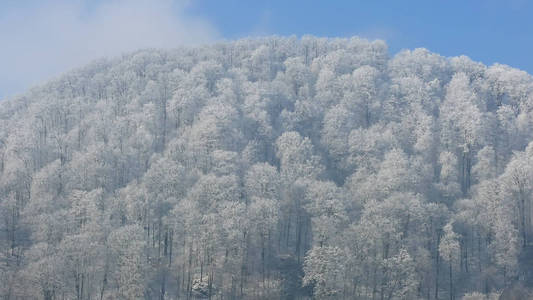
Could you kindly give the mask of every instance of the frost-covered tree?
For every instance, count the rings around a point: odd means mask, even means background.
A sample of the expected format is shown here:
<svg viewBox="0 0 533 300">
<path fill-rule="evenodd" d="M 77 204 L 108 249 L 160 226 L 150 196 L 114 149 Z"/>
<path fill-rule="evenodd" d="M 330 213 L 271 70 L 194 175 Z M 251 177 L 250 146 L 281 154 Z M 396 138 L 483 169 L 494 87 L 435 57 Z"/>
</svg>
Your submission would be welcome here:
<svg viewBox="0 0 533 300">
<path fill-rule="evenodd" d="M 453 230 L 452 223 L 448 223 L 443 229 L 444 233 L 439 245 L 439 253 L 443 260 L 447 262 L 449 266 L 449 284 L 450 288 L 449 291 L 449 295 L 450 299 L 454 299 L 454 286 L 453 269 L 458 259 L 459 253 L 459 244 L 457 236 Z"/>
<path fill-rule="evenodd" d="M 307 255 L 304 264 L 305 277 L 303 279 L 303 285 L 312 285 L 313 289 L 313 293 L 315 297 L 320 299 L 341 298 L 343 293 L 344 254 L 342 252 L 339 248 L 332 246 L 316 246 Z"/>
</svg>

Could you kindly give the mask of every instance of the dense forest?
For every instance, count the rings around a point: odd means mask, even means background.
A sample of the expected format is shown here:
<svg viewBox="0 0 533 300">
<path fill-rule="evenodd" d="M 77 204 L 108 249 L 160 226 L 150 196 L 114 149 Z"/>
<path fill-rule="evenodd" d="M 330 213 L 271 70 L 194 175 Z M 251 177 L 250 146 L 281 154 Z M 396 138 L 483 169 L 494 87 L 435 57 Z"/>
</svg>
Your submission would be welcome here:
<svg viewBox="0 0 533 300">
<path fill-rule="evenodd" d="M 406 50 L 391 57 L 384 41 L 308 37 L 268 37 L 169 50 L 146 49 L 115 58 L 101 59 L 0 103 L 0 299 L 380 299 L 496 299 L 505 288 L 530 280 L 528 255 L 533 256 L 533 78 L 525 72 L 498 63 L 489 67 L 463 56 L 447 58 L 424 49 Z"/>
</svg>

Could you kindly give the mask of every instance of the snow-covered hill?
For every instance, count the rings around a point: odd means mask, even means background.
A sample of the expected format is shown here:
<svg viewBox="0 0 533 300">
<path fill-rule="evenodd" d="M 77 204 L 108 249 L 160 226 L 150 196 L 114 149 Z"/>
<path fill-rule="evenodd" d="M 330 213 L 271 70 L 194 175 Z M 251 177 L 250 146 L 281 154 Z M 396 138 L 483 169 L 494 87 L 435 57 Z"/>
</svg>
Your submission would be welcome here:
<svg viewBox="0 0 533 300">
<path fill-rule="evenodd" d="M 327 39 L 306 36 L 300 39 L 275 37 L 240 40 L 203 47 L 168 50 L 143 50 L 112 59 L 102 59 L 0 104 L 0 296 L 9 299 L 180 299 L 195 297 L 218 299 L 290 299 L 312 297 L 319 299 L 434 299 L 476 292 L 495 293 L 519 279 L 518 257 L 523 249 L 532 244 L 533 140 L 533 79 L 528 73 L 502 65 L 486 66 L 463 57 L 446 58 L 421 48 L 389 56 L 385 42 L 360 39 Z"/>
</svg>

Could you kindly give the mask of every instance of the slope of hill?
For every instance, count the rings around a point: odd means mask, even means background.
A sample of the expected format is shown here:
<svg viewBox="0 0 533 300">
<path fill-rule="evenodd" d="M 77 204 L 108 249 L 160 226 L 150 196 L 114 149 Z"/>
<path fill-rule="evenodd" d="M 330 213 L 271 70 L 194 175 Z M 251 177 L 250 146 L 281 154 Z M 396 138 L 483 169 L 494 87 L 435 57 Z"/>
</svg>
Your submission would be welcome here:
<svg viewBox="0 0 533 300">
<path fill-rule="evenodd" d="M 532 246 L 533 140 L 533 79 L 528 73 L 499 64 L 488 67 L 464 57 L 445 58 L 421 48 L 389 57 L 385 42 L 359 39 L 328 39 L 305 36 L 301 39 L 272 37 L 173 50 L 143 50 L 116 58 L 97 61 L 0 104 L 0 297 L 7 299 L 307 299 L 439 299 L 495 293 L 521 279 L 518 259 L 522 250 Z"/>
</svg>

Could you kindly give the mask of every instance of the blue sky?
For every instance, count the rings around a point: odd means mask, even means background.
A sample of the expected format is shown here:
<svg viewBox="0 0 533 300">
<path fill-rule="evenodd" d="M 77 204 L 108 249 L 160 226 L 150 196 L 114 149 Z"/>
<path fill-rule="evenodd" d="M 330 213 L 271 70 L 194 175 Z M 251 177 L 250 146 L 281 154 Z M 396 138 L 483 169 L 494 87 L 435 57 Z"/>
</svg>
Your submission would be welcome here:
<svg viewBox="0 0 533 300">
<path fill-rule="evenodd" d="M 478 1 L 461 0 L 457 1 L 411 1 L 300 1 L 241 1 L 237 0 L 221 1 L 199 0 L 193 6 L 191 11 L 209 19 L 224 37 L 236 38 L 250 34 L 261 34 L 300 35 L 308 33 L 320 36 L 341 36 L 360 35 L 371 38 L 385 39 L 393 53 L 405 48 L 425 47 L 446 56 L 452 56 L 464 54 L 488 64 L 499 62 L 507 64 L 533 72 L 533 1 L 507 0 L 494 1 L 490 0 Z"/>
<path fill-rule="evenodd" d="M 356 35 L 372 39 L 379 38 L 387 41 L 392 55 L 400 50 L 424 47 L 445 56 L 465 55 L 489 65 L 496 62 L 510 65 L 533 73 L 533 0 L 511 0 L 385 1 L 358 1 L 274 0 L 270 1 L 240 0 L 0 0 L 0 94 L 0 98 L 15 95 L 34 85 L 101 56 L 114 56 L 126 51 L 149 47 L 171 48 L 183 44 L 195 44 L 250 36 L 311 34 L 316 36 L 345 37 Z"/>
</svg>

